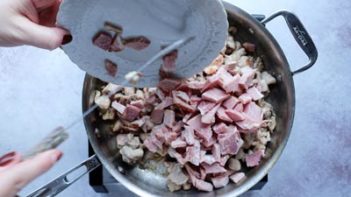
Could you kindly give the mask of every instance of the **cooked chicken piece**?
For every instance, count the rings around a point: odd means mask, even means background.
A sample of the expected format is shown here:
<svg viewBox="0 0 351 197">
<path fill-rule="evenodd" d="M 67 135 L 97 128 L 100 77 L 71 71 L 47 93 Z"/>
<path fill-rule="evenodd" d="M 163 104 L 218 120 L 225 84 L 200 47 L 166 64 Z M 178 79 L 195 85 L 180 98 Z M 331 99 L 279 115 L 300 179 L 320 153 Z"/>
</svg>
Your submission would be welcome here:
<svg viewBox="0 0 351 197">
<path fill-rule="evenodd" d="M 267 72 L 265 71 L 261 73 L 261 77 L 267 84 L 268 85 L 274 84 L 276 83 L 276 79 L 270 74 Z"/>
<path fill-rule="evenodd" d="M 111 102 L 108 96 L 104 95 L 101 96 L 101 94 L 97 93 L 95 97 L 95 100 L 94 100 L 97 105 L 98 105 L 100 109 L 107 110 L 110 106 Z"/>
<path fill-rule="evenodd" d="M 167 182 L 167 186 L 170 192 L 174 192 L 179 190 L 183 187 L 180 185 L 178 185 L 169 180 Z"/>
<path fill-rule="evenodd" d="M 124 95 L 129 96 L 133 96 L 135 93 L 135 88 L 133 87 L 126 87 L 123 89 Z"/>
<path fill-rule="evenodd" d="M 175 184 L 180 186 L 184 184 L 189 180 L 188 176 L 185 175 L 182 170 L 180 164 L 174 164 L 176 165 L 172 165 L 170 169 L 167 170 L 171 172 L 170 173 L 167 178 L 168 178 L 168 180 Z"/>
<path fill-rule="evenodd" d="M 117 85 L 110 83 L 105 87 L 103 88 L 102 93 L 105 94 L 109 95 L 110 94 L 116 94 L 121 87 L 120 85 Z"/>
<path fill-rule="evenodd" d="M 230 158 L 228 162 L 228 165 L 229 169 L 234 170 L 232 171 L 237 171 L 241 170 L 241 164 L 239 160 L 238 159 Z"/>
<path fill-rule="evenodd" d="M 117 146 L 118 148 L 122 148 L 123 146 L 127 145 L 127 143 L 133 139 L 133 134 L 118 134 L 116 137 Z"/>
<path fill-rule="evenodd" d="M 192 187 L 190 183 L 185 183 L 182 187 L 183 190 L 190 190 Z"/>
<path fill-rule="evenodd" d="M 142 77 L 142 74 L 136 71 L 132 71 L 128 73 L 125 75 L 125 78 L 129 83 L 134 84 L 138 83 L 138 80 L 139 82 L 141 75 Z"/>
<path fill-rule="evenodd" d="M 120 153 L 122 156 L 123 161 L 129 164 L 134 164 L 142 159 L 144 152 L 142 148 L 134 149 L 128 146 L 124 146 L 122 147 L 124 148 L 120 149 Z"/>
<path fill-rule="evenodd" d="M 264 145 L 266 145 L 270 140 L 271 142 L 271 138 L 270 133 L 269 131 L 266 130 L 268 129 L 262 128 L 258 130 L 256 134 L 257 139 Z"/>
<path fill-rule="evenodd" d="M 140 140 L 138 136 L 135 136 L 131 138 L 127 143 L 127 145 L 131 147 L 131 148 L 135 148 L 135 149 L 139 147 L 141 145 Z"/>
<path fill-rule="evenodd" d="M 110 108 L 103 114 L 102 119 L 105 120 L 113 120 L 115 117 L 115 111 L 111 108 Z"/>
<path fill-rule="evenodd" d="M 122 124 L 120 120 L 117 120 L 114 125 L 112 130 L 113 132 L 117 132 L 122 128 Z"/>
</svg>

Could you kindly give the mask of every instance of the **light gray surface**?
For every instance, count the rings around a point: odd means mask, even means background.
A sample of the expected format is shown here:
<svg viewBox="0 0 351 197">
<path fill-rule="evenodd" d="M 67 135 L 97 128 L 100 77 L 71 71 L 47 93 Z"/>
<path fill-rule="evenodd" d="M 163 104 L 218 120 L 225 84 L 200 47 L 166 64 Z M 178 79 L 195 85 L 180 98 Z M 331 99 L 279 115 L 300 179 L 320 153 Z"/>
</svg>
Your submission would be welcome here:
<svg viewBox="0 0 351 197">
<path fill-rule="evenodd" d="M 351 84 L 348 80 L 351 72 L 351 21 L 351 2 L 347 0 L 341 0 L 333 4 L 329 1 L 297 0 L 276 1 L 270 0 L 248 0 L 242 1 L 236 0 L 232 2 L 251 13 L 261 13 L 268 15 L 277 10 L 286 9 L 296 13 L 300 18 L 313 37 L 319 51 L 319 61 L 312 69 L 294 77 L 295 81 L 297 102 L 294 126 L 287 146 L 282 156 L 269 175 L 269 183 L 260 191 L 248 193 L 244 196 L 351 196 L 351 106 L 349 102 L 351 94 Z M 0 155 L 11 150 L 23 151 L 34 143 L 35 137 L 43 137 L 48 131 L 61 124 L 65 124 L 81 114 L 81 91 L 84 74 L 67 58 L 61 50 L 50 52 L 30 47 L 20 47 L 9 49 L 0 48 L 0 101 L 2 109 L 0 115 L 1 130 L 0 135 Z M 23 193 L 28 193 L 78 163 L 87 158 L 87 141 L 83 125 L 75 126 L 76 132 L 71 132 L 71 138 L 60 148 L 66 153 L 61 161 L 49 172 L 24 189 Z M 268 26 L 274 34 L 285 50 L 292 67 L 297 68 L 306 61 L 283 24 L 282 19 Z M 59 196 L 80 196 L 90 197 L 97 196 L 105 197 L 105 195 L 97 194 L 88 186 L 87 176 Z"/>
</svg>

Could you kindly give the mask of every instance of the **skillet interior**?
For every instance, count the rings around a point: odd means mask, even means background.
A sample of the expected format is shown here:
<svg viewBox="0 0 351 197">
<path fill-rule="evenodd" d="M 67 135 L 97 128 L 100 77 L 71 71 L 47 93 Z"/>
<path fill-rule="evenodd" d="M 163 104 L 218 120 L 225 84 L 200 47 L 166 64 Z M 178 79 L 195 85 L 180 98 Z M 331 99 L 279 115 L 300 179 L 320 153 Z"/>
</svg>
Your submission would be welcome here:
<svg viewBox="0 0 351 197">
<path fill-rule="evenodd" d="M 185 196 L 189 195 L 194 196 L 236 196 L 242 194 L 253 186 L 265 176 L 280 156 L 286 144 L 291 130 L 295 107 L 295 95 L 293 81 L 287 61 L 281 49 L 275 40 L 267 30 L 258 22 L 244 11 L 232 5 L 225 3 L 228 14 L 228 18 L 230 25 L 234 25 L 238 30 L 235 39 L 242 42 L 249 41 L 256 44 L 257 48 L 257 55 L 262 58 L 266 69 L 278 79 L 278 83 L 271 89 L 270 95 L 267 99 L 273 106 L 277 116 L 277 127 L 270 146 L 273 152 L 272 156 L 266 160 L 259 166 L 247 173 L 247 179 L 238 185 L 230 184 L 224 188 L 208 193 L 200 192 L 195 190 L 170 193 L 166 187 L 164 179 L 160 176 L 148 171 L 141 170 L 137 168 L 131 168 L 125 165 L 116 155 L 117 150 L 115 144 L 115 138 L 106 130 L 106 125 L 102 124 L 98 119 L 97 113 L 93 113 L 84 120 L 89 139 L 96 153 L 105 167 L 116 179 L 130 190 L 141 196 Z M 83 97 L 83 110 L 88 109 L 91 99 L 89 95 L 103 83 L 99 80 L 87 75 L 84 82 Z M 99 128 L 100 132 L 99 137 L 94 133 L 95 128 Z M 118 171 L 118 165 L 124 169 L 123 174 Z M 96 118 L 96 122 L 92 121 Z"/>
</svg>

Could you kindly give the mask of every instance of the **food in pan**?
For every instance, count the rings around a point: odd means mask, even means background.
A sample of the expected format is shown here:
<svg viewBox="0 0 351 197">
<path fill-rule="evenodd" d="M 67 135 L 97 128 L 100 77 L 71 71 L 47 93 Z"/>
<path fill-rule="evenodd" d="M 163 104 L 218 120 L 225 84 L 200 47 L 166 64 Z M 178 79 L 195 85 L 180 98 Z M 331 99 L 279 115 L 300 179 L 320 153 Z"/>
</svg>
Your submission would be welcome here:
<svg viewBox="0 0 351 197">
<path fill-rule="evenodd" d="M 165 78 L 160 81 L 157 88 L 124 88 L 108 99 L 107 95 L 120 86 L 112 84 L 107 84 L 96 90 L 95 102 L 99 107 L 100 118 L 108 124 L 113 123 L 110 127 L 110 132 L 116 136 L 116 142 L 120 156 L 123 161 L 132 165 L 144 165 L 153 159 L 160 161 L 168 168 L 166 173 L 169 191 L 186 190 L 193 188 L 203 191 L 209 191 L 226 186 L 230 181 L 237 184 L 245 178 L 245 174 L 253 168 L 261 164 L 263 159 L 269 156 L 270 150 L 268 145 L 276 125 L 276 117 L 272 106 L 264 99 L 269 95 L 271 87 L 277 80 L 265 70 L 261 58 L 255 56 L 256 46 L 252 43 L 246 42 L 242 44 L 234 39 L 234 35 L 229 35 L 226 46 L 216 59 L 202 72 L 187 80 L 180 80 Z M 177 55 L 172 53 L 168 60 L 166 56 L 163 61 L 173 67 Z M 233 26 L 229 32 L 233 33 Z"/>
<path fill-rule="evenodd" d="M 151 42 L 147 37 L 143 36 L 136 36 L 125 38 L 122 37 L 123 29 L 118 25 L 114 24 L 110 22 L 105 22 L 104 29 L 98 32 L 97 32 L 93 38 L 93 44 L 99 48 L 100 48 L 106 51 L 113 52 L 118 52 L 122 51 L 127 47 L 135 50 L 140 51 L 148 47 L 151 43 Z"/>
</svg>

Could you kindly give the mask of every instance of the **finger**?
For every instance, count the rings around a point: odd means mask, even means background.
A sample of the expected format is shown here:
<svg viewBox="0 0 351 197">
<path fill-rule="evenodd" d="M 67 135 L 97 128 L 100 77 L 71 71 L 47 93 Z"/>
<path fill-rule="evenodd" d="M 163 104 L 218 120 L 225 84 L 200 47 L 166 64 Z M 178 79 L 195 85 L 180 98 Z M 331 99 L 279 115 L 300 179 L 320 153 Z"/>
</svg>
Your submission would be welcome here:
<svg viewBox="0 0 351 197">
<path fill-rule="evenodd" d="M 60 2 L 57 1 L 54 5 L 46 9 L 42 10 L 39 14 L 39 24 L 50 27 L 54 27 L 56 25 L 56 21 L 58 10 L 59 10 Z"/>
<path fill-rule="evenodd" d="M 69 33 L 65 30 L 61 28 L 57 27 L 47 27 L 34 23 L 29 20 L 25 18 L 23 18 L 21 23 L 20 21 L 21 27 L 19 27 L 22 31 L 22 33 L 19 39 L 23 44 L 35 46 L 41 48 L 52 50 L 61 46 L 63 39 L 63 37 Z"/>
<path fill-rule="evenodd" d="M 35 7 L 33 3 L 29 2 L 30 3 L 26 2 L 25 2 L 20 9 L 21 13 L 27 17 L 32 21 L 35 23 L 39 23 L 39 19 L 38 12 Z"/>
<path fill-rule="evenodd" d="M 21 155 L 19 153 L 15 152 L 11 152 L 6 154 L 0 158 L 0 173 L 5 170 L 17 164 L 21 161 Z"/>
<path fill-rule="evenodd" d="M 9 176 L 8 177 L 8 181 L 11 185 L 13 187 L 19 189 L 23 188 L 26 185 L 31 181 L 42 174 L 48 170 L 61 158 L 62 154 L 63 153 L 57 150 L 49 150 L 34 157 L 30 159 L 26 160 L 7 170 L 4 174 L 11 175 Z"/>
<path fill-rule="evenodd" d="M 30 0 L 34 5 L 36 9 L 40 10 L 48 8 L 52 6 L 57 2 L 59 1 L 57 0 Z"/>
</svg>

